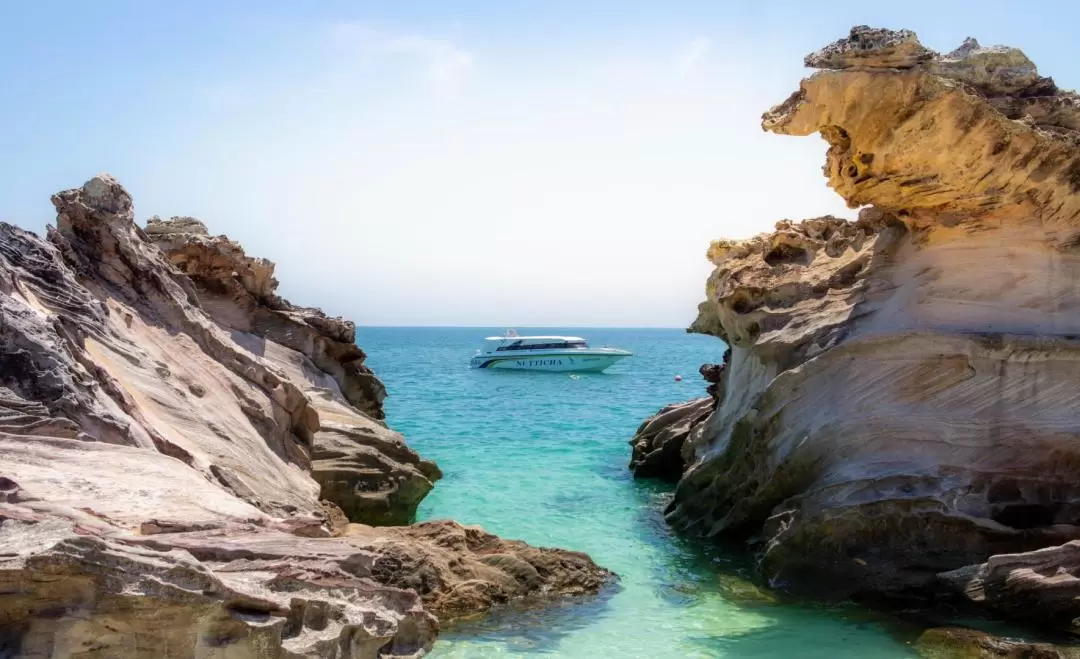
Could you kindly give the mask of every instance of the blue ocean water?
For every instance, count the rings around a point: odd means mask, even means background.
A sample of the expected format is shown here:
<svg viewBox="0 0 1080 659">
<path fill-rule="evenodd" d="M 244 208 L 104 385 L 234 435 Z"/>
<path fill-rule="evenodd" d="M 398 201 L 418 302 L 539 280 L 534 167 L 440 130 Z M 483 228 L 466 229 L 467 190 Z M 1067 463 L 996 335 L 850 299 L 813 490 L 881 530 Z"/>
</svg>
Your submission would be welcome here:
<svg viewBox="0 0 1080 659">
<path fill-rule="evenodd" d="M 445 475 L 421 506 L 419 519 L 452 518 L 513 539 L 583 551 L 621 576 L 618 587 L 597 598 L 570 601 L 540 610 L 508 611 L 445 629 L 433 655 L 442 659 L 504 657 L 685 659 L 724 657 L 759 658 L 792 656 L 808 659 L 866 658 L 889 659 L 916 656 L 908 645 L 887 633 L 874 618 L 853 608 L 780 605 L 748 583 L 744 558 L 696 546 L 672 535 L 661 514 L 670 486 L 633 480 L 626 466 L 631 452 L 627 443 L 642 420 L 666 404 L 705 395 L 697 368 L 702 362 L 719 362 L 725 346 L 719 340 L 670 329 L 518 329 L 519 333 L 583 335 L 594 345 L 613 345 L 636 353 L 600 375 L 471 370 L 467 362 L 484 336 L 503 334 L 504 328 L 359 328 L 357 341 L 369 355 L 368 363 L 386 384 L 388 421 L 423 455 L 438 462 Z"/>
</svg>

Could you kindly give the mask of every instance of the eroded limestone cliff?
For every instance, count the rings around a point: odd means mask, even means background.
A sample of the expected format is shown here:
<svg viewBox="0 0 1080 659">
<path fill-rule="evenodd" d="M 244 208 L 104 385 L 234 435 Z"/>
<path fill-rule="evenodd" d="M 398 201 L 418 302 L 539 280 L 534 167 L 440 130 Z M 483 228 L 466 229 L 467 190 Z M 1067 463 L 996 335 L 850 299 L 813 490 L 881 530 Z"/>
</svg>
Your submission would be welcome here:
<svg viewBox="0 0 1080 659">
<path fill-rule="evenodd" d="M 144 232 L 172 263 L 194 281 L 201 307 L 240 345 L 277 367 L 301 391 L 318 414 L 319 426 L 313 433 L 311 451 L 311 476 L 321 485 L 321 497 L 337 503 L 351 519 L 380 524 L 402 524 L 410 522 L 418 504 L 441 475 L 434 463 L 420 459 L 399 434 L 388 430 L 382 421 L 385 387 L 364 364 L 366 356 L 355 343 L 355 327 L 351 321 L 328 317 L 319 310 L 297 307 L 276 295 L 277 280 L 273 278 L 274 264 L 267 260 L 247 257 L 240 245 L 224 236 L 210 236 L 204 224 L 191 218 L 176 218 L 166 221 L 152 217 Z"/>
<path fill-rule="evenodd" d="M 368 526 L 408 522 L 439 473 L 381 421 L 384 389 L 364 363 L 351 323 L 292 305 L 276 296 L 271 262 L 247 257 L 239 246 L 188 218 L 151 222 L 145 232 L 135 225 L 131 196 L 106 174 L 53 197 L 58 219 L 47 240 L 0 223 L 0 594 L 0 654 L 31 657 L 419 657 L 434 641 L 440 619 L 475 613 L 510 599 L 596 592 L 611 576 L 582 554 L 529 547 L 446 521 L 402 527 Z"/>
<path fill-rule="evenodd" d="M 1067 568 L 1041 585 L 1074 583 L 1078 564 L 1070 550 L 1006 560 L 998 555 L 1037 550 L 1080 538 L 1080 196 L 1080 96 L 1059 89 L 1018 50 L 968 42 L 944 56 L 921 46 L 914 34 L 858 27 L 848 36 L 805 59 L 816 70 L 788 100 L 763 115 L 763 129 L 782 135 L 820 134 L 829 144 L 824 171 L 830 186 L 860 213 L 857 222 L 829 217 L 778 224 L 774 233 L 712 244 L 707 257 L 716 265 L 692 330 L 720 336 L 732 349 L 722 402 L 686 439 L 687 466 L 667 515 L 671 524 L 704 537 L 746 539 L 759 548 L 763 573 L 773 585 L 813 594 L 919 596 L 957 587 L 957 574 L 938 576 L 969 565 L 968 577 L 988 586 L 1008 582 L 1037 601 L 1039 578 L 1014 582 L 1026 570 Z M 1071 626 L 1080 613 L 1075 599 L 1053 619 Z"/>
</svg>

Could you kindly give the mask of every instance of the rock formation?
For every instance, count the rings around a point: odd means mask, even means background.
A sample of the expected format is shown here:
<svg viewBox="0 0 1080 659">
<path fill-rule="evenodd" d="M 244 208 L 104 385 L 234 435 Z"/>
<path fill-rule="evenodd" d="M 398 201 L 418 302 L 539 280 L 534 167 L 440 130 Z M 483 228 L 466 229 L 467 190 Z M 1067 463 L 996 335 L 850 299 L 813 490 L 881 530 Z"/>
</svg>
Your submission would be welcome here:
<svg viewBox="0 0 1080 659">
<path fill-rule="evenodd" d="M 253 524 L 180 532 L 144 527 L 141 534 L 125 534 L 81 527 L 76 523 L 43 516 L 6 519 L 0 531 L 0 655 L 27 657 L 78 656 L 119 657 L 418 657 L 431 646 L 442 620 L 478 613 L 515 598 L 596 592 L 607 576 L 582 554 L 529 547 L 447 521 L 381 529 L 353 525 L 345 538 L 312 538 Z"/>
<path fill-rule="evenodd" d="M 666 515 L 677 528 L 706 537 L 749 540 L 760 550 L 762 572 L 773 586 L 820 595 L 923 596 L 941 592 L 940 573 L 986 562 L 985 585 L 1004 581 L 1038 601 L 1069 576 L 1016 581 L 1016 571 L 1054 565 L 1075 576 L 1075 561 L 998 556 L 1032 551 L 1080 538 L 1080 293 L 1080 96 L 1056 88 L 1018 49 L 980 47 L 973 39 L 946 56 L 924 48 L 912 33 L 861 28 L 805 60 L 816 71 L 788 100 L 763 115 L 763 129 L 783 135 L 819 134 L 829 143 L 824 171 L 829 183 L 860 215 L 855 222 L 828 217 L 777 224 L 775 233 L 712 244 L 707 256 L 716 266 L 692 330 L 719 336 L 732 347 L 723 401 L 692 435 L 683 452 L 689 464 Z M 1073 599 L 1060 620 L 1080 618 L 1080 608 Z"/>
<path fill-rule="evenodd" d="M 1002 554 L 990 556 L 986 563 L 965 567 L 939 575 L 940 580 L 947 586 L 980 605 L 1037 624 L 1049 624 L 1059 628 L 1072 630 L 1080 625 L 1077 621 L 1078 608 L 1076 603 L 1080 595 L 1080 542 L 1073 541 L 1060 545 L 1018 554 Z"/>
<path fill-rule="evenodd" d="M 1034 643 L 1013 639 L 999 637 L 976 630 L 956 627 L 930 629 L 921 634 L 914 644 L 919 656 L 925 659 L 1080 659 L 1080 648 L 1056 645 L 1047 643 Z"/>
<path fill-rule="evenodd" d="M 594 592 L 611 576 L 582 554 L 530 547 L 445 521 L 391 529 L 366 525 L 409 520 L 438 473 L 380 421 L 383 387 L 363 365 L 363 354 L 353 343 L 353 325 L 276 298 L 272 263 L 247 257 L 235 242 L 208 236 L 203 225 L 188 219 L 152 223 L 148 233 L 135 226 L 131 197 L 114 179 L 102 175 L 52 198 L 59 217 L 47 240 L 0 223 L 0 593 L 0 656 L 190 657 L 415 657 L 432 645 L 440 620 L 475 612 L 511 599 Z"/>
<path fill-rule="evenodd" d="M 709 397 L 702 397 L 683 403 L 666 406 L 644 421 L 630 441 L 632 452 L 629 467 L 636 478 L 657 478 L 674 482 L 680 478 L 685 467 L 681 451 L 690 434 L 713 410 L 713 400 Z"/>
<path fill-rule="evenodd" d="M 145 233 L 174 265 L 193 280 L 201 306 L 239 344 L 278 367 L 295 386 L 302 390 L 317 413 L 320 423 L 312 438 L 311 474 L 321 487 L 321 497 L 337 503 L 351 519 L 378 524 L 402 524 L 410 522 L 418 504 L 441 475 L 434 463 L 420 459 L 396 432 L 388 430 L 382 422 L 385 387 L 363 363 L 366 356 L 356 344 L 353 322 L 327 317 L 320 310 L 296 307 L 276 295 L 277 280 L 273 278 L 274 264 L 266 260 L 247 257 L 240 245 L 223 236 L 211 237 L 203 224 L 191 218 L 174 218 L 166 222 L 154 217 L 148 222 Z"/>
<path fill-rule="evenodd" d="M 685 403 L 666 406 L 642 423 L 629 442 L 633 448 L 629 466 L 634 476 L 640 478 L 655 478 L 675 482 L 681 477 L 686 465 L 682 452 L 688 438 L 714 410 L 718 402 L 723 398 L 722 377 L 726 364 L 705 364 L 700 367 L 699 373 L 710 383 L 706 390 L 709 396 L 695 399 Z"/>
</svg>

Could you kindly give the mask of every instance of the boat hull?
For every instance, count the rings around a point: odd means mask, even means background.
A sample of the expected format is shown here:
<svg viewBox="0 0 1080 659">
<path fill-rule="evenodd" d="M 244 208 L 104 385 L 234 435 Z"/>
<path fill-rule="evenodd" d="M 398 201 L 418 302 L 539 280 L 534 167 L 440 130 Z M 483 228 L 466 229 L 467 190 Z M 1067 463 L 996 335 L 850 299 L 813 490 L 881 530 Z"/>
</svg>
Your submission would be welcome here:
<svg viewBox="0 0 1080 659">
<path fill-rule="evenodd" d="M 621 360 L 631 355 L 629 354 L 538 354 L 510 357 L 487 355 L 478 355 L 471 360 L 471 368 L 494 370 L 517 370 L 559 372 L 601 372 Z"/>
</svg>

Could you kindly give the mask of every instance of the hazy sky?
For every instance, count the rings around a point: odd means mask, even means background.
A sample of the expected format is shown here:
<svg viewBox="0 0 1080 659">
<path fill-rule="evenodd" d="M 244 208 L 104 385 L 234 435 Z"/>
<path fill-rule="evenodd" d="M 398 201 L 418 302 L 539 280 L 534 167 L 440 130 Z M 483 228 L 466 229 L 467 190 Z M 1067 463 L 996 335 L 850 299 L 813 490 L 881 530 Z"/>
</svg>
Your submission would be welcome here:
<svg viewBox="0 0 1080 659">
<path fill-rule="evenodd" d="M 684 326 L 692 320 L 710 270 L 703 253 L 712 238 L 752 236 L 781 219 L 850 212 L 823 183 L 823 141 L 766 135 L 759 128 L 759 115 L 797 88 L 803 55 L 845 34 L 855 24 L 915 29 L 928 47 L 950 51 L 967 36 L 1020 47 L 1064 87 L 1080 86 L 1074 41 L 1080 10 L 1065 2 L 771 2 L 479 1 L 298 2 L 293 0 L 155 2 L 12 0 L 0 5 L 0 216 L 37 231 L 54 218 L 48 196 L 108 170 L 133 193 L 140 222 L 150 215 L 192 215 L 242 243 L 250 254 L 273 259 L 286 297 L 365 324 L 566 325 Z"/>
</svg>

